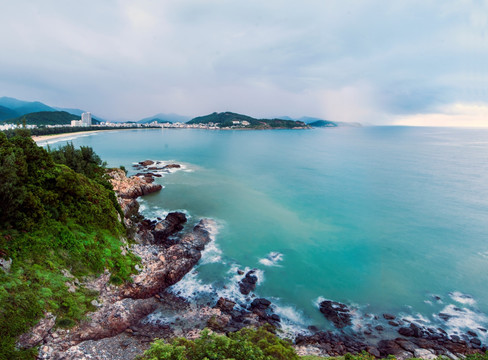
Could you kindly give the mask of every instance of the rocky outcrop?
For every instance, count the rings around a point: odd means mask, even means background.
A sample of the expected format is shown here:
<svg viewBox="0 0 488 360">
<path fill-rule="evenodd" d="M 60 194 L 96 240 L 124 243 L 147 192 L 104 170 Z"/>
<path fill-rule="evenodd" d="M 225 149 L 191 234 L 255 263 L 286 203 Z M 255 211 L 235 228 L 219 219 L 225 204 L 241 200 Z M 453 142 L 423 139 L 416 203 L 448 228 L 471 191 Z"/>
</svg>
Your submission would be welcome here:
<svg viewBox="0 0 488 360">
<path fill-rule="evenodd" d="M 43 319 L 41 319 L 28 333 L 21 335 L 17 343 L 17 347 L 24 349 L 30 348 L 38 345 L 46 338 L 51 330 L 55 324 L 56 317 L 50 313 L 46 313 Z"/>
<path fill-rule="evenodd" d="M 98 311 L 90 315 L 90 319 L 80 325 L 73 337 L 74 341 L 96 340 L 116 335 L 124 331 L 131 326 L 136 324 L 141 319 L 154 311 L 157 306 L 157 299 L 153 298 L 143 299 L 132 299 L 126 298 L 111 304 L 108 304 Z"/>
<path fill-rule="evenodd" d="M 324 300 L 319 305 L 319 310 L 328 320 L 332 321 L 337 328 L 344 328 L 344 327 L 352 324 L 352 317 L 350 311 L 347 306 L 338 302 L 328 300 Z"/>
<path fill-rule="evenodd" d="M 107 173 L 110 177 L 110 181 L 115 191 L 119 198 L 126 199 L 134 199 L 140 196 L 155 192 L 161 190 L 162 186 L 159 184 L 155 184 L 146 180 L 146 178 L 136 177 L 127 177 L 124 171 L 120 169 L 112 169 Z"/>
<path fill-rule="evenodd" d="M 190 271 L 197 263 L 201 257 L 201 252 L 210 240 L 210 227 L 214 225 L 213 220 L 205 219 L 199 222 L 194 228 L 192 232 L 186 234 L 181 238 L 179 242 L 167 248 L 161 249 L 154 258 L 145 267 L 142 272 L 134 277 L 132 283 L 122 290 L 122 297 L 139 298 L 148 298 L 153 296 L 182 279 L 184 275 Z"/>
<path fill-rule="evenodd" d="M 244 277 L 239 283 L 239 288 L 240 292 L 244 295 L 248 295 L 249 293 L 255 289 L 258 279 L 256 275 L 255 276 L 256 270 L 254 269 L 249 271 L 248 271 Z"/>
<path fill-rule="evenodd" d="M 187 219 L 185 214 L 180 212 L 172 212 L 167 215 L 165 219 L 157 223 L 156 224 L 153 231 L 154 243 L 160 245 L 171 245 L 171 243 L 168 243 L 168 237 L 175 234 L 183 229 L 183 224 L 186 223 Z"/>
</svg>

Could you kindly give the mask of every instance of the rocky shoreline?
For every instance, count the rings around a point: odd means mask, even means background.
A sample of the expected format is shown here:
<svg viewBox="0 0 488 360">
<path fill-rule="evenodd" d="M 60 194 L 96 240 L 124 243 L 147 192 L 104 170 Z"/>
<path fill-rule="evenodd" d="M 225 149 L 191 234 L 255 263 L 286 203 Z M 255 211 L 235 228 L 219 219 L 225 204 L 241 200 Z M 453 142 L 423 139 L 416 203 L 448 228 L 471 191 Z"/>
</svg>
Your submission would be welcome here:
<svg viewBox="0 0 488 360">
<path fill-rule="evenodd" d="M 86 315 L 86 320 L 69 330 L 55 328 L 55 317 L 48 313 L 31 331 L 20 338 L 18 346 L 24 348 L 39 346 L 38 359 L 82 359 L 131 360 L 148 348 L 155 338 L 168 339 L 179 336 L 195 338 L 204 327 L 223 333 L 236 331 L 244 327 L 266 325 L 279 331 L 281 324 L 281 318 L 273 312 L 273 304 L 268 299 L 256 298 L 254 293 L 258 280 L 254 269 L 246 272 L 238 270 L 242 277 L 237 285 L 241 293 L 253 301 L 246 307 L 230 299 L 222 298 L 205 305 L 192 304 L 165 290 L 179 281 L 198 263 L 205 247 L 211 240 L 211 232 L 216 223 L 211 219 L 202 219 L 191 229 L 183 231 L 187 219 L 185 214 L 178 212 L 169 213 L 164 219 L 144 219 L 139 212 L 137 197 L 162 190 L 162 186 L 153 182 L 155 177 L 159 177 L 158 172 L 181 168 L 179 164 L 167 164 L 146 160 L 135 166 L 136 176 L 127 177 L 122 169 L 111 169 L 108 173 L 124 215 L 123 221 L 133 236 L 134 244 L 124 244 L 125 251 L 131 251 L 142 259 L 137 268 L 138 273 L 132 276 L 132 282 L 118 287 L 109 283 L 110 275 L 107 271 L 98 278 L 79 282 L 66 271 L 66 276 L 73 278 L 73 287 L 82 285 L 99 293 L 99 298 L 91 303 L 98 309 Z M 382 314 L 383 326 L 374 321 L 364 327 L 361 332 L 352 333 L 344 330 L 352 325 L 352 311 L 344 304 L 324 299 L 319 305 L 320 312 L 337 327 L 337 331 L 321 331 L 311 326 L 307 335 L 298 335 L 294 340 L 295 348 L 300 355 L 312 355 L 333 356 L 366 351 L 377 357 L 396 356 L 398 360 L 413 357 L 431 359 L 443 355 L 455 360 L 468 353 L 483 352 L 487 350 L 474 331 L 458 336 L 449 336 L 443 329 L 424 327 L 389 314 Z M 390 327 L 390 334 L 396 332 L 398 336 L 387 340 L 385 325 Z M 378 316 L 371 316 L 373 320 L 378 320 Z"/>
</svg>

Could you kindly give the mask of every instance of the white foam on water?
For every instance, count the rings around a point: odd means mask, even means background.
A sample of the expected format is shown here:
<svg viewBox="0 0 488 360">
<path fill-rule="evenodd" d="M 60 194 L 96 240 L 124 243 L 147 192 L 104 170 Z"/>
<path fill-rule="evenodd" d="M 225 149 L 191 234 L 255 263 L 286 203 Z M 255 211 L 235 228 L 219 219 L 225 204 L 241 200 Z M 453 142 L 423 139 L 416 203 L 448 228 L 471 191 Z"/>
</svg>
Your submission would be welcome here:
<svg viewBox="0 0 488 360">
<path fill-rule="evenodd" d="M 478 256 L 479 255 L 484 258 L 487 259 L 488 259 L 488 251 L 484 251 L 486 252 L 478 252 Z"/>
<path fill-rule="evenodd" d="M 169 288 L 170 292 L 178 296 L 184 297 L 185 299 L 192 300 L 196 300 L 204 295 L 210 295 L 215 294 L 215 290 L 211 284 L 204 284 L 198 277 L 198 271 L 194 268 L 188 273 L 178 282 L 174 285 Z"/>
<path fill-rule="evenodd" d="M 431 323 L 431 321 L 420 313 L 415 313 L 417 314 L 409 314 L 405 315 L 403 314 L 399 314 L 399 317 L 409 322 L 414 323 L 418 325 L 424 326 Z"/>
<path fill-rule="evenodd" d="M 456 291 L 454 292 L 449 293 L 449 296 L 455 301 L 462 304 L 474 306 L 476 303 L 476 302 L 472 297 L 471 295 L 461 293 L 461 292 Z"/>
<path fill-rule="evenodd" d="M 265 258 L 259 259 L 259 262 L 264 265 L 267 266 L 277 266 L 279 267 L 282 266 L 278 264 L 279 262 L 283 260 L 283 254 L 282 254 L 278 252 L 270 252 Z"/>
<path fill-rule="evenodd" d="M 211 240 L 205 247 L 205 248 L 202 252 L 202 257 L 200 261 L 200 264 L 216 263 L 222 261 L 222 250 L 218 246 L 216 242 L 217 235 L 222 227 L 220 223 L 213 219 L 209 219 L 206 223 L 206 228 L 209 232 L 209 236 Z"/>
<path fill-rule="evenodd" d="M 310 323 L 305 317 L 301 311 L 292 306 L 280 305 L 273 299 L 273 303 L 271 307 L 274 313 L 280 316 L 281 321 L 280 322 L 284 337 L 291 338 L 295 337 L 300 334 L 305 335 L 311 334 L 311 331 L 307 328 Z"/>
<path fill-rule="evenodd" d="M 248 305 L 253 301 L 251 297 L 252 291 L 249 295 L 245 295 L 240 292 L 239 283 L 251 269 L 250 267 L 243 268 L 235 264 L 230 267 L 227 273 L 230 275 L 223 288 L 217 290 L 217 295 L 234 301 L 238 304 L 244 306 L 244 307 Z M 264 280 L 264 273 L 261 269 L 256 269 L 254 274 L 258 278 L 257 285 L 261 284 Z M 242 275 L 238 274 L 237 270 L 241 270 L 245 273 Z"/>
<path fill-rule="evenodd" d="M 486 328 L 488 325 L 488 316 L 478 311 L 463 307 L 462 309 L 453 304 L 449 304 L 442 309 L 441 313 L 446 314 L 450 317 L 446 320 L 442 320 L 437 314 L 434 314 L 434 318 L 438 319 L 443 328 L 450 334 L 462 334 L 469 330 L 476 332 L 480 338 L 484 338 L 486 342 L 488 337 L 486 333 L 479 331 L 479 328 Z"/>
</svg>

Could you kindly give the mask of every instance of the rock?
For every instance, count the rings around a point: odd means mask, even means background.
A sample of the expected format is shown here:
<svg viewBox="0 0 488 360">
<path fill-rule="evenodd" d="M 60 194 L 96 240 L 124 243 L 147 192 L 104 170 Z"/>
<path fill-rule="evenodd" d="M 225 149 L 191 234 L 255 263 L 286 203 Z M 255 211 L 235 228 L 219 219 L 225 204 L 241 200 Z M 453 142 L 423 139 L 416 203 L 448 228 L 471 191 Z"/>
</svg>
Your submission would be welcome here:
<svg viewBox="0 0 488 360">
<path fill-rule="evenodd" d="M 138 163 L 141 164 L 139 165 L 146 166 L 153 165 L 154 163 L 154 161 L 150 160 L 146 160 Z"/>
<path fill-rule="evenodd" d="M 393 340 L 380 340 L 377 345 L 377 347 L 382 357 L 385 357 L 389 355 L 393 355 L 398 359 L 406 359 L 411 358 L 413 354 L 403 349 L 398 343 Z"/>
<path fill-rule="evenodd" d="M 120 169 L 110 169 L 107 174 L 109 175 L 111 183 L 115 191 L 120 198 L 127 199 L 134 199 L 140 196 L 144 195 L 161 190 L 162 186 L 158 184 L 150 183 L 142 178 L 138 177 L 126 177 L 125 172 Z"/>
<path fill-rule="evenodd" d="M 415 358 L 419 358 L 428 360 L 432 360 L 437 358 L 437 356 L 430 351 L 426 349 L 415 349 L 414 354 Z"/>
<path fill-rule="evenodd" d="M 170 164 L 163 166 L 163 169 L 181 168 L 181 165 L 177 164 Z"/>
<path fill-rule="evenodd" d="M 0 269 L 4 271 L 4 272 L 8 274 L 10 271 L 11 266 L 12 262 L 12 259 L 10 258 L 7 259 L 3 258 L 0 257 Z"/>
<path fill-rule="evenodd" d="M 219 309 L 223 312 L 231 312 L 236 304 L 234 301 L 220 297 L 216 304 L 214 308 L 218 308 Z"/>
<path fill-rule="evenodd" d="M 378 326 L 375 326 L 375 329 L 380 332 L 384 331 L 384 327 L 380 325 L 376 325 Z"/>
<path fill-rule="evenodd" d="M 418 346 L 411 342 L 405 339 L 399 338 L 398 337 L 395 341 L 399 346 L 403 348 L 403 349 L 412 353 L 418 348 Z"/>
<path fill-rule="evenodd" d="M 44 317 L 28 332 L 20 336 L 17 345 L 19 348 L 26 349 L 31 348 L 39 344 L 48 336 L 50 331 L 54 327 L 56 318 L 52 313 L 46 313 Z"/>
<path fill-rule="evenodd" d="M 132 299 L 126 298 L 112 304 L 108 304 L 98 311 L 88 316 L 89 320 L 82 323 L 79 328 L 73 336 L 73 339 L 77 341 L 96 340 L 117 335 L 123 332 L 131 326 L 137 323 L 143 318 L 154 311 L 157 307 L 158 302 L 155 298 L 141 299 Z"/>
<path fill-rule="evenodd" d="M 478 338 L 473 338 L 470 340 L 470 344 L 471 343 L 477 346 L 481 346 L 482 343 L 481 342 Z"/>
<path fill-rule="evenodd" d="M 272 314 L 268 317 L 272 320 L 276 322 L 280 322 L 281 321 L 280 317 L 276 314 Z"/>
<path fill-rule="evenodd" d="M 444 313 L 440 313 L 438 314 L 439 318 L 440 318 L 445 321 L 448 321 L 452 316 L 448 314 Z"/>
<path fill-rule="evenodd" d="M 272 303 L 268 300 L 264 298 L 258 298 L 254 299 L 250 306 L 250 307 L 251 310 L 255 309 L 264 310 L 268 308 L 271 304 Z"/>
<path fill-rule="evenodd" d="M 372 346 L 368 346 L 366 349 L 367 352 L 377 358 L 380 358 L 381 356 L 380 352 L 376 347 Z"/>
<path fill-rule="evenodd" d="M 412 337 L 414 334 L 414 330 L 409 327 L 402 327 L 398 329 L 398 333 L 403 336 L 410 337 Z"/>
<path fill-rule="evenodd" d="M 243 295 L 247 295 L 252 291 L 255 289 L 256 285 L 258 279 L 256 275 L 255 276 L 256 269 L 253 269 L 248 272 L 245 276 L 239 283 L 239 287 L 240 291 Z"/>
<path fill-rule="evenodd" d="M 388 323 L 390 326 L 397 327 L 399 326 L 399 323 L 395 321 L 391 320 L 389 321 L 388 322 Z"/>
<path fill-rule="evenodd" d="M 240 269 L 237 270 L 238 275 L 244 275 L 244 271 Z"/>
<path fill-rule="evenodd" d="M 168 214 L 164 220 L 156 224 L 153 231 L 154 241 L 157 244 L 165 244 L 169 236 L 173 235 L 183 229 L 183 224 L 187 222 L 186 214 L 179 212 L 173 212 Z"/>
<path fill-rule="evenodd" d="M 348 326 L 352 324 L 350 311 L 346 305 L 334 301 L 326 300 L 319 304 L 319 310 L 328 320 L 332 321 L 337 328 L 342 328 Z"/>
<path fill-rule="evenodd" d="M 389 314 L 385 313 L 384 315 L 383 313 L 383 318 L 387 320 L 395 320 L 396 318 L 396 316 Z"/>
<path fill-rule="evenodd" d="M 133 283 L 127 285 L 121 292 L 122 297 L 139 298 L 148 298 L 153 296 L 179 281 L 197 264 L 201 257 L 201 252 L 210 240 L 210 230 L 215 224 L 214 220 L 203 219 L 194 227 L 192 232 L 185 234 L 178 243 L 162 250 L 155 259 L 150 262 L 143 271 L 133 277 Z M 161 256 L 163 256 L 164 261 L 161 261 Z"/>
<path fill-rule="evenodd" d="M 468 329 L 467 333 L 469 336 L 474 337 L 478 337 L 478 334 L 473 331 L 469 330 Z"/>
</svg>

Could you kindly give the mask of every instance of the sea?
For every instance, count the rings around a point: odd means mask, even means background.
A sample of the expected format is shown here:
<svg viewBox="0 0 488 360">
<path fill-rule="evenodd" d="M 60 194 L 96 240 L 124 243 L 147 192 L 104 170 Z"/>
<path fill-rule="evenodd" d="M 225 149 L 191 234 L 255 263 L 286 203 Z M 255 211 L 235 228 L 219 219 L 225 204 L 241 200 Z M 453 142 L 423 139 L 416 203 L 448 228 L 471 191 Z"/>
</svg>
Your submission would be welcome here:
<svg viewBox="0 0 488 360">
<path fill-rule="evenodd" d="M 325 298 L 348 305 L 355 316 L 349 331 L 361 331 L 367 324 L 386 325 L 382 315 L 386 313 L 426 326 L 439 327 L 451 334 L 461 334 L 471 329 L 486 343 L 488 323 L 488 129 L 371 126 L 299 130 L 238 131 L 183 129 L 149 129 L 100 132 L 45 141 L 39 145 L 60 146 L 69 141 L 76 146 L 90 146 L 111 166 L 124 166 L 134 175 L 133 164 L 147 159 L 181 164 L 182 168 L 154 180 L 164 186 L 163 191 L 140 198 L 142 215 L 150 218 L 163 217 L 170 211 L 184 211 L 189 218 L 188 229 L 202 218 L 216 219 L 212 243 L 207 247 L 199 264 L 169 291 L 196 302 L 215 301 L 221 296 L 233 299 L 244 308 L 253 299 L 239 294 L 237 283 L 242 277 L 236 270 L 256 269 L 259 279 L 254 296 L 271 299 L 274 311 L 282 318 L 283 329 L 291 333 L 306 332 L 311 325 L 321 329 L 333 329 L 333 325 L 319 312 L 318 305 Z"/>
</svg>

